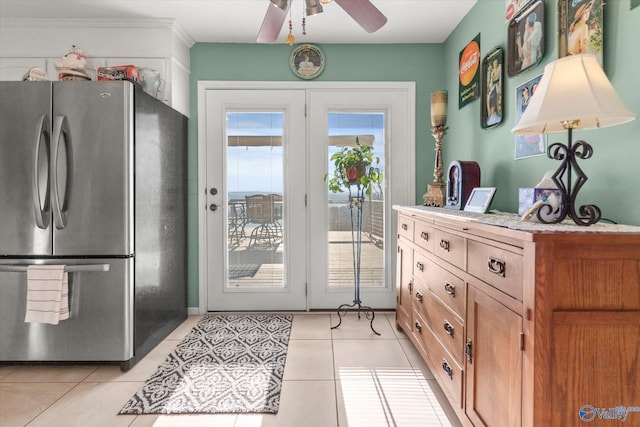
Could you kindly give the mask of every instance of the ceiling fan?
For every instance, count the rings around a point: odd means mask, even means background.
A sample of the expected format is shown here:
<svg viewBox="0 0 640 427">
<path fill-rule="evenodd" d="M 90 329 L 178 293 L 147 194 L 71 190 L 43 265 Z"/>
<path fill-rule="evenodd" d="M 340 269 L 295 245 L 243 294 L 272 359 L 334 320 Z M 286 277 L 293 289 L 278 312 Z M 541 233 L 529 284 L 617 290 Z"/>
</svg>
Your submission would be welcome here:
<svg viewBox="0 0 640 427">
<path fill-rule="evenodd" d="M 372 4 L 370 0 L 333 0 L 363 28 L 369 33 L 373 33 L 386 24 L 387 18 Z M 271 0 L 257 37 L 257 43 L 270 43 L 276 41 L 284 23 L 290 7 L 290 3 L 294 0 Z M 323 12 L 321 3 L 328 3 L 332 0 L 305 0 L 307 17 L 308 16 Z"/>
</svg>

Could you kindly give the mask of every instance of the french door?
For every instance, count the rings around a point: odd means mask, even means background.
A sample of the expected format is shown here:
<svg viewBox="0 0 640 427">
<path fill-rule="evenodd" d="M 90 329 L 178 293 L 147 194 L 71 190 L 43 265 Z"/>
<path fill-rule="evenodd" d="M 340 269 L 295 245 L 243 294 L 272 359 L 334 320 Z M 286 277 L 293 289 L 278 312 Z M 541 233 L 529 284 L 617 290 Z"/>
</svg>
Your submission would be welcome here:
<svg viewBox="0 0 640 427">
<path fill-rule="evenodd" d="M 361 303 L 377 308 L 395 307 L 393 281 L 395 266 L 393 204 L 411 204 L 414 198 L 413 121 L 414 90 L 412 84 L 365 90 L 349 84 L 336 91 L 334 87 L 304 87 L 293 84 L 264 83 L 255 88 L 250 82 L 230 83 L 205 82 L 199 90 L 200 242 L 200 311 L 333 309 L 354 299 L 354 260 L 347 194 L 330 194 L 323 177 L 331 169 L 330 155 L 341 147 L 359 142 L 372 145 L 385 174 L 384 183 L 365 201 L 361 258 Z"/>
<path fill-rule="evenodd" d="M 305 136 L 304 115 L 305 91 L 286 91 L 258 90 L 245 91 L 226 90 L 207 91 L 206 109 L 207 167 L 206 173 L 208 213 L 206 222 L 207 280 L 207 310 L 306 310 L 305 284 L 306 280 L 305 234 L 306 230 L 305 199 Z"/>
</svg>

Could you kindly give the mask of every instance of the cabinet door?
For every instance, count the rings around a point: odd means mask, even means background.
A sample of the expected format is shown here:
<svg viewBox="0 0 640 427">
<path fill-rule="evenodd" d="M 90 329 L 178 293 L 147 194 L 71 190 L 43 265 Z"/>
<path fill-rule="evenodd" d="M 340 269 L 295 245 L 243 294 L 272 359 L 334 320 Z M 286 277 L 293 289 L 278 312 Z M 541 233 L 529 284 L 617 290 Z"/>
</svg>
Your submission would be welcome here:
<svg viewBox="0 0 640 427">
<path fill-rule="evenodd" d="M 412 273 L 413 263 L 413 249 L 401 239 L 399 239 L 397 249 L 397 262 L 396 277 L 397 299 L 396 320 L 397 326 L 402 327 L 407 334 L 412 330 L 412 305 L 413 279 Z"/>
<path fill-rule="evenodd" d="M 489 426 L 493 427 L 506 426 L 522 426 L 522 351 L 521 347 L 522 317 L 518 315 L 497 301 L 469 285 L 467 305 L 467 338 L 465 350 L 466 356 L 466 413 L 475 426 Z"/>
</svg>

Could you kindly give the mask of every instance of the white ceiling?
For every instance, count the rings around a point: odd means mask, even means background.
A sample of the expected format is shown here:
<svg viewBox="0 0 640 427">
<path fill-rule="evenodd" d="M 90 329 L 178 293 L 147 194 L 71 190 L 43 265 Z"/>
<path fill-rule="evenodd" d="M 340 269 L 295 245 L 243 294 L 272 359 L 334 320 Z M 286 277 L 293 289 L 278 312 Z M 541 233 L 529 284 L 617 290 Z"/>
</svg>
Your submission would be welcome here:
<svg viewBox="0 0 640 427">
<path fill-rule="evenodd" d="M 0 0 L 0 18 L 7 21 L 16 18 L 58 19 L 73 18 L 134 19 L 172 18 L 196 42 L 254 43 L 265 13 L 270 4 L 270 0 Z M 335 3 L 324 5 L 324 12 L 307 18 L 307 35 L 303 37 L 301 25 L 305 0 L 291 0 L 293 31 L 297 43 L 442 43 L 478 0 L 372 0 L 373 4 L 388 18 L 387 24 L 374 34 L 368 34 L 357 24 Z M 288 22 L 286 22 L 278 40 L 283 43 L 288 33 Z M 504 7 L 504 0 L 497 0 L 495 4 Z"/>
</svg>

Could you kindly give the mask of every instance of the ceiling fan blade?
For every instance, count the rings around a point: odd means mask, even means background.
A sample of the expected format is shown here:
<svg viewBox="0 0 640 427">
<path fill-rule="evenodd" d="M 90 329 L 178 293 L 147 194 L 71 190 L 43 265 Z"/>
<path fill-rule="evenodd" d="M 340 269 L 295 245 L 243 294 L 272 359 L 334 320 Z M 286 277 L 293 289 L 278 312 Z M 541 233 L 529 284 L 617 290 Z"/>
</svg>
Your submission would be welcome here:
<svg viewBox="0 0 640 427">
<path fill-rule="evenodd" d="M 379 11 L 369 0 L 333 0 L 364 29 L 371 34 L 376 31 L 386 24 L 387 20 L 386 16 Z"/>
<path fill-rule="evenodd" d="M 291 2 L 288 2 L 286 10 L 281 9 L 268 1 L 268 8 L 258 34 L 257 39 L 257 43 L 271 43 L 276 41 L 278 37 L 286 18 Z"/>
</svg>

